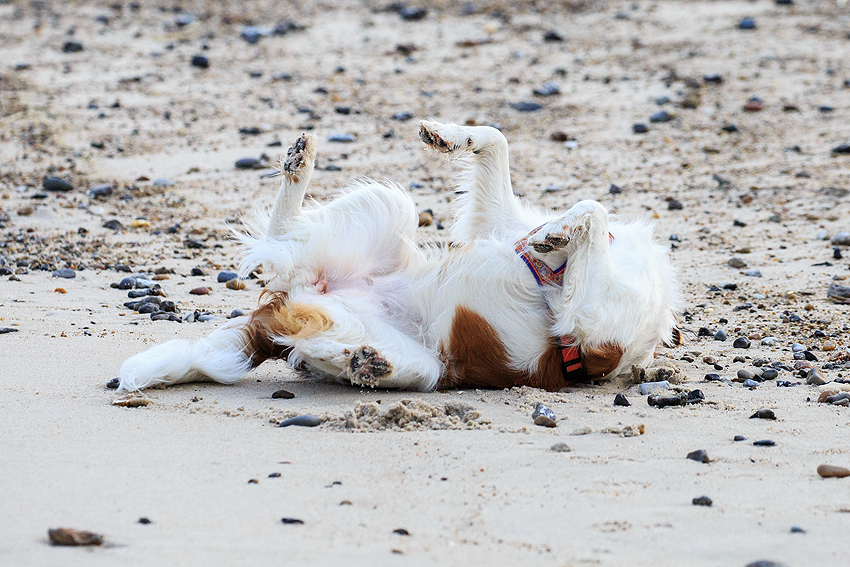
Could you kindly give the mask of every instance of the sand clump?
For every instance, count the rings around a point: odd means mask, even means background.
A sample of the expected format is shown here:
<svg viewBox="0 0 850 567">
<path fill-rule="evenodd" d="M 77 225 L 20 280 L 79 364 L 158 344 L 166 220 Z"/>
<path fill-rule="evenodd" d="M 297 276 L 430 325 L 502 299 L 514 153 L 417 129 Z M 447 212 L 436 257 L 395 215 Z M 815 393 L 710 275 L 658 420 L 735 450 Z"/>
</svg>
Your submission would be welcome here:
<svg viewBox="0 0 850 567">
<path fill-rule="evenodd" d="M 399 431 L 432 430 L 453 430 L 486 428 L 490 425 L 489 421 L 481 418 L 481 413 L 468 405 L 458 402 L 451 402 L 433 405 L 417 399 L 404 399 L 394 404 L 384 411 L 377 402 L 357 402 L 353 409 L 344 413 L 342 417 L 328 419 L 327 424 L 331 427 L 343 430 L 374 431 L 392 430 Z"/>
</svg>

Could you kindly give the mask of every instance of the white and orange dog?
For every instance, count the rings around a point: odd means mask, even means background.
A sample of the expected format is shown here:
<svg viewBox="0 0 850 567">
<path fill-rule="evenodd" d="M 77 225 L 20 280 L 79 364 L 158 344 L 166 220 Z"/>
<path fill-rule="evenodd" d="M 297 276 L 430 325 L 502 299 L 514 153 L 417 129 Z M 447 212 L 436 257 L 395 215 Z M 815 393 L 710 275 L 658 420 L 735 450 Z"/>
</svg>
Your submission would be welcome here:
<svg viewBox="0 0 850 567">
<path fill-rule="evenodd" d="M 507 141 L 497 129 L 422 121 L 419 135 L 427 145 L 466 164 L 457 214 L 451 232 L 454 246 L 443 253 L 420 248 L 416 242 L 417 214 L 411 197 L 400 186 L 364 180 L 345 190 L 329 205 L 302 210 L 302 201 L 313 172 L 316 140 L 307 134 L 296 141 L 281 164 L 282 181 L 271 215 L 258 220 L 250 234 L 239 236 L 247 248 L 240 268 L 243 275 L 262 265 L 269 279 L 256 311 L 231 321 L 199 341 L 172 340 L 127 359 L 120 369 L 120 389 L 130 390 L 195 381 L 237 382 L 247 371 L 270 358 L 285 358 L 289 364 L 319 378 L 330 378 L 354 385 L 427 391 L 453 387 L 498 388 L 523 385 L 555 390 L 575 381 L 607 379 L 649 362 L 657 345 L 679 343 L 674 311 L 678 300 L 677 285 L 664 248 L 653 242 L 651 226 L 643 222 L 618 224 L 598 202 L 583 200 L 556 218 L 523 206 L 512 192 Z"/>
</svg>

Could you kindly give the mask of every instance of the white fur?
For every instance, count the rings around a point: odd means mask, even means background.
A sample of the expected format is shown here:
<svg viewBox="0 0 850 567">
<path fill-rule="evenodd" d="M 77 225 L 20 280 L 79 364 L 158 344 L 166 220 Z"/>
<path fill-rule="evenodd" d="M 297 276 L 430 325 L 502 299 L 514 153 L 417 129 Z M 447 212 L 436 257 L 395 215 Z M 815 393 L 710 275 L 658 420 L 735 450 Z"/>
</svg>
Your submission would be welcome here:
<svg viewBox="0 0 850 567">
<path fill-rule="evenodd" d="M 294 175 L 284 174 L 272 217 L 260 217 L 249 233 L 238 235 L 246 249 L 241 267 L 243 274 L 261 265 L 271 278 L 267 289 L 288 294 L 287 304 L 319 307 L 333 321 L 329 329 L 311 336 L 273 336 L 273 341 L 291 348 L 290 364 L 303 364 L 317 374 L 360 385 L 425 390 L 434 389 L 445 372 L 444 355 L 458 306 L 480 314 L 499 333 L 512 369 L 533 372 L 555 336 L 571 334 L 583 348 L 616 342 L 625 352 L 611 376 L 629 370 L 633 364 L 646 364 L 660 342 L 670 342 L 679 292 L 664 248 L 653 242 L 651 226 L 641 222 L 618 224 L 598 202 L 581 201 L 556 219 L 522 205 L 511 190 L 507 142 L 501 133 L 490 127 L 466 127 L 422 121 L 422 140 L 466 165 L 452 236 L 457 247 L 441 254 L 416 246 L 416 209 L 408 193 L 397 185 L 366 180 L 354 184 L 328 205 L 302 210 L 301 205 L 312 171 L 315 141 L 310 138 L 303 167 Z M 133 390 L 159 383 L 172 384 L 201 378 L 232 384 L 251 366 L 244 330 L 248 317 L 236 319 L 199 342 L 171 341 L 128 359 L 120 370 L 120 388 Z M 546 223 L 528 242 L 535 245 L 555 236 L 565 245 L 535 255 L 554 268 L 568 259 L 563 287 L 540 288 L 513 247 L 516 241 Z M 353 359 L 362 347 L 371 347 L 393 366 L 391 372 L 374 380 L 358 371 Z"/>
</svg>

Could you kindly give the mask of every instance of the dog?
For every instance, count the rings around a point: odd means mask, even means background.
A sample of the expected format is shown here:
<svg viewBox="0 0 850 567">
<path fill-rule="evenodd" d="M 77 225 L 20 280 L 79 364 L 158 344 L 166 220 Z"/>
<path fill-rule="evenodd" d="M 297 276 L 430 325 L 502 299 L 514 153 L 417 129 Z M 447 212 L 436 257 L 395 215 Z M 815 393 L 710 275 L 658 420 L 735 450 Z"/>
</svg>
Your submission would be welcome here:
<svg viewBox="0 0 850 567">
<path fill-rule="evenodd" d="M 267 359 L 285 359 L 291 366 L 317 378 L 327 378 L 356 386 L 428 391 L 452 388 L 503 388 L 523 385 L 553 391 L 577 382 L 605 380 L 649 363 L 658 344 L 673 346 L 682 339 L 675 325 L 679 289 L 665 249 L 653 241 L 652 227 L 645 222 L 618 223 L 598 201 L 582 200 L 556 218 L 522 204 L 512 191 L 507 140 L 496 128 L 420 121 L 419 134 L 425 145 L 462 163 L 457 212 L 451 231 L 452 246 L 443 251 L 420 247 L 416 241 L 418 218 L 411 196 L 400 186 L 368 180 L 356 182 L 327 205 L 301 208 L 314 169 L 316 137 L 303 134 L 280 160 L 282 181 L 271 213 L 260 217 L 238 236 L 245 248 L 239 272 L 243 277 L 259 266 L 269 276 L 255 312 L 233 319 L 199 341 L 172 340 L 129 358 L 121 365 L 119 389 L 127 390 L 204 380 L 230 384 Z"/>
</svg>

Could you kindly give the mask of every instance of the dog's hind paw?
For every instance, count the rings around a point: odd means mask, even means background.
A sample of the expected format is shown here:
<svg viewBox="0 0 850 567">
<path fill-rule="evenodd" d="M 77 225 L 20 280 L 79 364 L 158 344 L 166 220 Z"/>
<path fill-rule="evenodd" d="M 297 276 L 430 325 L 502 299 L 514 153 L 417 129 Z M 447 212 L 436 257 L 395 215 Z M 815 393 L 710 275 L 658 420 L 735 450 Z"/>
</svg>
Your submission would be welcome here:
<svg viewBox="0 0 850 567">
<path fill-rule="evenodd" d="M 376 387 L 381 379 L 386 377 L 393 373 L 393 365 L 387 360 L 374 348 L 367 346 L 363 346 L 352 354 L 349 364 L 350 374 L 350 381 L 354 385 Z"/>
<path fill-rule="evenodd" d="M 427 145 L 434 149 L 443 153 L 450 153 L 464 147 L 463 144 L 469 145 L 473 142 L 465 136 L 456 126 L 442 124 L 431 121 L 421 121 L 419 125 L 419 134 L 422 141 Z M 453 139 L 460 138 L 460 140 Z"/>
<path fill-rule="evenodd" d="M 547 233 L 544 237 L 536 239 L 533 237 L 529 239 L 529 243 L 536 252 L 542 254 L 550 253 L 561 249 L 567 245 L 570 241 L 570 235 L 560 235 L 551 233 Z"/>
<path fill-rule="evenodd" d="M 313 166 L 315 160 L 316 150 L 316 138 L 311 134 L 302 134 L 292 145 L 287 151 L 286 157 L 281 156 L 280 165 L 280 170 L 282 174 L 297 182 L 300 174 Z"/>
</svg>

